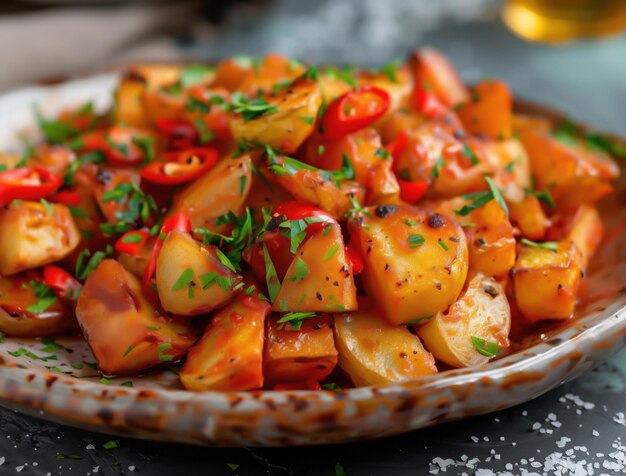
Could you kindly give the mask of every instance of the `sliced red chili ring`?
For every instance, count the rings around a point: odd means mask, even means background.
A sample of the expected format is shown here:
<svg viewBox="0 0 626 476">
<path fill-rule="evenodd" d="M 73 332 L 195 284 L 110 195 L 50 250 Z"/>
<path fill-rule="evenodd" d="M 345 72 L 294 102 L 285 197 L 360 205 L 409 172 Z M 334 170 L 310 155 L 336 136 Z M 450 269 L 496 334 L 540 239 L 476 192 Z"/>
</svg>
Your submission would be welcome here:
<svg viewBox="0 0 626 476">
<path fill-rule="evenodd" d="M 0 204 L 5 205 L 16 199 L 23 200 L 38 200 L 46 197 L 57 190 L 62 184 L 62 180 L 60 176 L 46 169 L 39 167 L 26 166 L 19 168 L 0 172 Z"/>
<path fill-rule="evenodd" d="M 81 202 L 81 196 L 78 192 L 73 189 L 65 189 L 57 192 L 53 194 L 49 197 L 52 202 L 61 204 L 69 206 L 79 206 Z"/>
<path fill-rule="evenodd" d="M 43 269 L 43 279 L 45 284 L 55 292 L 60 298 L 72 300 L 76 300 L 78 292 L 82 287 L 81 283 L 71 275 L 60 267 L 53 265 L 46 265 Z"/>
<path fill-rule="evenodd" d="M 176 213 L 167 219 L 163 224 L 158 239 L 155 241 L 151 256 L 142 279 L 144 290 L 154 296 L 156 294 L 151 286 L 151 281 L 156 272 L 157 259 L 163 245 L 163 242 L 168 232 L 176 230 L 186 233 L 191 233 L 192 228 L 190 219 L 187 215 L 180 213 Z"/>
<path fill-rule="evenodd" d="M 81 136 L 82 149 L 86 151 L 99 151 L 103 153 L 110 164 L 116 166 L 135 166 L 140 164 L 145 158 L 143 152 L 136 145 L 132 143 L 132 136 L 129 141 L 117 142 L 105 132 L 101 131 L 95 131 L 89 132 Z"/>
<path fill-rule="evenodd" d="M 393 159 L 398 159 L 402 154 L 406 148 L 408 144 L 408 134 L 406 131 L 402 131 L 398 133 L 394 140 L 385 147 Z"/>
<path fill-rule="evenodd" d="M 131 255 L 132 256 L 136 255 L 145 244 L 149 238 L 149 233 L 144 230 L 132 230 L 123 234 L 117 241 L 114 247 L 117 252 Z"/>
<path fill-rule="evenodd" d="M 422 86 L 418 85 L 414 88 L 413 95 L 413 103 L 416 111 L 425 116 L 432 118 L 444 115 L 448 112 L 448 109 L 444 106 L 433 92 L 426 89 Z"/>
<path fill-rule="evenodd" d="M 198 142 L 199 136 L 197 128 L 190 122 L 182 119 L 172 118 L 160 118 L 154 121 L 154 124 L 157 130 L 168 137 L 169 145 L 175 148 L 181 148 L 181 146 L 189 147 Z"/>
<path fill-rule="evenodd" d="M 385 90 L 372 86 L 362 86 L 344 94 L 331 103 L 324 114 L 321 125 L 324 134 L 328 139 L 335 140 L 364 128 L 368 126 L 384 115 L 390 106 L 390 96 Z"/>
<path fill-rule="evenodd" d="M 364 263 L 361 255 L 359 251 L 354 245 L 350 244 L 345 246 L 345 250 L 346 256 L 351 265 L 353 275 L 357 275 L 363 272 L 364 267 Z"/>
<path fill-rule="evenodd" d="M 290 202 L 285 202 L 275 207 L 272 212 L 272 217 L 285 217 L 288 221 L 297 220 L 301 220 L 309 218 L 316 221 L 308 224 L 306 230 L 308 235 L 312 234 L 319 230 L 327 223 L 337 223 L 337 221 L 327 212 L 311 204 L 297 201 L 288 201 Z"/>
<path fill-rule="evenodd" d="M 398 179 L 398 183 L 400 187 L 400 195 L 401 199 L 410 204 L 414 204 L 418 202 L 424 195 L 429 186 L 429 182 L 425 181 L 409 181 Z"/>
<path fill-rule="evenodd" d="M 218 159 L 218 151 L 208 148 L 194 148 L 178 152 L 173 152 L 165 154 L 166 161 L 156 161 L 149 164 L 140 171 L 142 179 L 158 184 L 165 185 L 177 185 L 191 181 L 202 175 L 215 165 Z"/>
</svg>

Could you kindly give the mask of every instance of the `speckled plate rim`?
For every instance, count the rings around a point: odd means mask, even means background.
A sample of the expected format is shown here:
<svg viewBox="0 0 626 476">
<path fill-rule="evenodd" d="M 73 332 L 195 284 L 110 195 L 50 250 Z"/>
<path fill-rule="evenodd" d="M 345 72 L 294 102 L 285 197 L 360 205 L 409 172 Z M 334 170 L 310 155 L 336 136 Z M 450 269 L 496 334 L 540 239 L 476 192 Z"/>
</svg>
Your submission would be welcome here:
<svg viewBox="0 0 626 476">
<path fill-rule="evenodd" d="M 11 359 L 0 346 L 0 404 L 58 422 L 102 432 L 158 440 L 211 445 L 228 445 L 276 446 L 335 443 L 391 435 L 469 416 L 506 408 L 533 398 L 605 361 L 626 343 L 626 293 L 623 287 L 615 290 L 614 298 L 591 308 L 572 325 L 558 331 L 545 341 L 481 367 L 455 370 L 401 384 L 358 388 L 335 392 L 290 391 L 286 392 L 267 391 L 227 393 L 132 388 L 104 385 L 39 369 L 25 368 Z M 35 134 L 32 106 L 37 103 L 44 114 L 51 114 L 64 107 L 93 99 L 98 110 L 106 107 L 118 75 L 106 74 L 46 87 L 34 86 L 0 95 L 0 145 L 3 150 L 21 147 L 17 131 L 26 131 L 31 136 Z M 601 283 L 603 273 L 623 278 L 626 274 L 626 264 L 620 261 L 597 272 L 596 279 Z M 539 106 L 537 111 L 552 117 L 559 116 Z M 618 247 L 626 247 L 623 236 Z"/>
</svg>

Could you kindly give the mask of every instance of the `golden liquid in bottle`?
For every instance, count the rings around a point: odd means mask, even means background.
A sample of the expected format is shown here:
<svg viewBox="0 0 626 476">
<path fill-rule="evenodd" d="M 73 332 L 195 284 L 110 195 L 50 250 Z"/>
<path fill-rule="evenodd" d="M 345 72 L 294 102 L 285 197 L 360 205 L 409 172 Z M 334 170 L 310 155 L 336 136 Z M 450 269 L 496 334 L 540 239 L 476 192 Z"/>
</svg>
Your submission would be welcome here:
<svg viewBox="0 0 626 476">
<path fill-rule="evenodd" d="M 515 33 L 528 40 L 558 43 L 570 41 L 578 38 L 603 36 L 615 34 L 626 29 L 626 0 L 508 0 L 502 8 L 502 17 L 506 25 Z"/>
</svg>

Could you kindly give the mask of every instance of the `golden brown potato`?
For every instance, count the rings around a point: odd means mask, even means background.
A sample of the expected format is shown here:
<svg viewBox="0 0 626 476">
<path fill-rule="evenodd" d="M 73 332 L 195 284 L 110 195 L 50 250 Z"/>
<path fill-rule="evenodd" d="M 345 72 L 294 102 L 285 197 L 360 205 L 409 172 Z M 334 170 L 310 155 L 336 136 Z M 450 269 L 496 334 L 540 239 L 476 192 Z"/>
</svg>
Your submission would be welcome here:
<svg viewBox="0 0 626 476">
<path fill-rule="evenodd" d="M 268 303 L 253 296 L 239 295 L 236 299 L 213 317 L 202 338 L 190 351 L 185 364 L 180 373 L 180 379 L 186 389 L 196 391 L 241 391 L 258 389 L 263 386 L 263 366 L 264 322 L 271 309 Z"/>
<path fill-rule="evenodd" d="M 340 225 L 335 223 L 325 225 L 324 229 L 316 232 L 302 243 L 296 253 L 295 257 L 287 271 L 273 305 L 274 311 L 290 312 L 295 311 L 330 312 L 355 310 L 357 305 L 356 298 L 356 288 L 351 271 L 351 267 L 345 254 Z"/>
<path fill-rule="evenodd" d="M 509 208 L 511 220 L 519 229 L 522 237 L 535 241 L 541 241 L 545 236 L 549 221 L 541 206 L 540 202 L 536 195 L 528 195 L 520 202 L 509 202 Z"/>
<path fill-rule="evenodd" d="M 522 201 L 526 194 L 526 190 L 532 187 L 529 158 L 521 142 L 516 139 L 498 141 L 482 141 L 477 143 L 478 150 L 483 154 L 485 158 L 492 166 L 493 178 L 495 183 L 501 191 L 505 199 L 510 203 L 518 203 Z"/>
<path fill-rule="evenodd" d="M 14 201 L 6 208 L 0 209 L 0 274 L 6 276 L 28 269 L 32 269 L 61 260 L 70 254 L 78 246 L 80 239 L 80 234 L 68 208 L 59 204 L 45 204 L 27 201 L 19 202 Z"/>
<path fill-rule="evenodd" d="M 135 373 L 165 363 L 180 359 L 195 340 L 191 327 L 185 322 L 173 320 L 169 315 L 160 313 L 145 297 L 139 279 L 124 269 L 120 263 L 111 259 L 104 259 L 89 276 L 79 296 L 76 311 L 77 319 L 102 371 L 107 374 L 124 374 Z"/>
<path fill-rule="evenodd" d="M 348 375 L 355 386 L 361 386 L 393 383 L 407 381 L 423 376 L 437 373 L 434 357 L 422 346 L 420 339 L 403 326 L 395 326 L 388 323 L 372 309 L 371 303 L 361 301 L 359 312 L 335 314 L 335 341 L 339 355 L 339 365 Z"/>
<path fill-rule="evenodd" d="M 328 212 L 335 218 L 339 219 L 354 206 L 351 197 L 362 203 L 365 197 L 365 189 L 355 182 L 349 181 L 342 182 L 340 187 L 333 181 L 325 177 L 320 171 L 306 169 L 291 173 L 289 167 L 284 172 L 282 168 L 274 170 L 264 166 L 261 171 L 268 179 L 277 183 L 294 196 L 297 200 L 311 203 Z M 275 160 L 277 165 L 271 167 L 281 167 L 285 159 L 278 156 Z"/>
<path fill-rule="evenodd" d="M 531 322 L 554 319 L 567 319 L 574 313 L 577 293 L 582 278 L 581 259 L 574 243 L 568 242 L 560 242 L 556 244 L 556 252 L 549 249 L 533 246 L 521 245 L 517 260 L 513 272 L 513 278 L 515 301 L 520 312 Z"/>
<path fill-rule="evenodd" d="M 148 122 L 145 113 L 142 101 L 143 96 L 146 89 L 146 85 L 142 78 L 127 75 L 127 76 L 121 79 L 119 86 L 114 96 L 115 103 L 114 106 L 114 112 L 117 122 L 124 123 L 132 126 L 141 127 L 146 126 Z"/>
<path fill-rule="evenodd" d="M 477 347 L 480 339 L 486 342 L 496 344 L 493 354 L 498 354 L 509 347 L 508 337 L 511 324 L 511 314 L 509 304 L 502 284 L 493 278 L 480 274 L 476 274 L 468 278 L 465 290 L 459 298 L 448 310 L 439 313 L 433 318 L 416 328 L 417 332 L 427 349 L 439 360 L 454 367 L 468 367 L 486 363 L 490 358 L 484 350 L 480 352 Z"/>
<path fill-rule="evenodd" d="M 0 277 L 0 333 L 10 336 L 36 338 L 63 334 L 73 330 L 77 330 L 77 325 L 72 312 L 62 302 L 55 298 L 53 292 L 44 288 L 40 290 L 41 296 L 36 296 L 36 290 L 41 277 L 37 274 L 38 281 L 31 280 L 35 275 L 27 277 L 23 276 L 8 278 Z"/>
<path fill-rule="evenodd" d="M 412 207 L 380 206 L 368 209 L 369 216 L 355 216 L 348 221 L 352 241 L 360 251 L 364 261 L 364 270 L 360 278 L 369 296 L 373 296 L 391 324 L 402 324 L 432 316 L 450 306 L 457 298 L 462 290 L 468 270 L 468 252 L 465 236 L 461 227 L 454 221 L 446 216 Z"/>
<path fill-rule="evenodd" d="M 149 89 L 159 89 L 174 84 L 179 80 L 182 67 L 180 65 L 170 64 L 139 64 L 133 66 L 129 71 L 127 76 L 134 78 L 145 83 Z"/>
<path fill-rule="evenodd" d="M 236 214 L 240 213 L 250 189 L 252 176 L 251 170 L 252 162 L 249 155 L 244 155 L 236 159 L 224 158 L 211 170 L 196 180 L 177 196 L 169 214 L 183 213 L 189 216 L 193 228 L 203 227 L 215 231 L 220 231 L 220 227 L 215 225 L 216 219 L 230 211 Z"/>
<path fill-rule="evenodd" d="M 572 213 L 558 216 L 554 218 L 554 222 L 549 234 L 549 239 L 558 239 L 573 242 L 580 253 L 581 257 L 581 264 L 583 271 L 587 268 L 589 261 L 596 251 L 602 240 L 604 229 L 601 219 L 598 212 L 594 207 L 587 205 L 582 205 Z"/>
<path fill-rule="evenodd" d="M 326 317 L 305 318 L 299 330 L 294 330 L 289 323 L 278 323 L 279 317 L 269 317 L 266 323 L 266 337 L 264 355 L 264 369 L 266 386 L 271 386 L 282 383 L 300 382 L 312 380 L 321 381 L 331 373 L 337 364 L 337 351 L 335 347 L 332 327 L 330 318 Z"/>
<path fill-rule="evenodd" d="M 473 201 L 459 198 L 442 202 L 436 210 L 449 216 L 454 216 L 462 226 L 466 236 L 469 253 L 469 269 L 489 276 L 505 276 L 514 265 L 516 254 L 516 244 L 513 232 L 513 228 L 506 213 L 496 201 L 492 200 L 463 216 L 454 213 Z"/>
<path fill-rule="evenodd" d="M 287 153 L 295 152 L 298 148 L 313 132 L 317 115 L 322 99 L 321 92 L 316 82 L 312 80 L 303 79 L 296 81 L 293 85 L 278 93 L 267 96 L 267 101 L 270 105 L 275 107 L 275 111 L 270 111 L 266 114 L 249 120 L 240 115 L 235 116 L 232 121 L 232 132 L 236 141 L 257 141 L 278 149 Z"/>
<path fill-rule="evenodd" d="M 470 96 L 469 92 L 454 67 L 442 53 L 432 48 L 422 48 L 413 52 L 410 59 L 409 64 L 413 72 L 415 83 L 421 85 L 427 85 L 446 106 L 453 107 L 469 100 Z"/>
<path fill-rule="evenodd" d="M 494 80 L 487 80 L 481 82 L 473 88 L 470 99 L 458 108 L 457 113 L 465 129 L 473 135 L 482 135 L 495 140 L 510 139 L 512 126 L 512 94 L 505 82 Z"/>
<path fill-rule="evenodd" d="M 88 169 L 90 175 L 92 187 L 92 192 L 100 210 L 109 223 L 115 224 L 120 222 L 118 214 L 129 210 L 128 198 L 124 198 L 120 200 L 110 198 L 110 193 L 119 186 L 123 184 L 133 184 L 138 186 L 140 181 L 138 173 L 132 169 L 117 167 L 98 167 Z"/>
<path fill-rule="evenodd" d="M 214 245 L 203 245 L 196 241 L 188 234 L 177 231 L 171 231 L 168 235 L 158 256 L 156 271 L 156 282 L 161 304 L 166 311 L 179 315 L 192 315 L 205 314 L 227 302 L 234 294 L 233 287 L 241 281 L 241 277 L 219 261 L 218 250 Z"/>
</svg>

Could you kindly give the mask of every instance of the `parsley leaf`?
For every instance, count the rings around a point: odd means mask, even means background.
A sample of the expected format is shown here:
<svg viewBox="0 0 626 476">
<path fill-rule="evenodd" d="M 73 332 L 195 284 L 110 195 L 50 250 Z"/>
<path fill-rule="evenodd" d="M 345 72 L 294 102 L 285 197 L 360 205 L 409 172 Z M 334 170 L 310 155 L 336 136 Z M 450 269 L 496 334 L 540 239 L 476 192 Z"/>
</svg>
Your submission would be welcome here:
<svg viewBox="0 0 626 476">
<path fill-rule="evenodd" d="M 497 356 L 501 352 L 497 343 L 485 341 L 484 339 L 473 336 L 471 336 L 471 341 L 473 345 L 477 352 L 489 358 Z"/>
<path fill-rule="evenodd" d="M 237 113 L 242 113 L 243 121 L 247 122 L 265 115 L 277 112 L 278 111 L 278 107 L 269 103 L 266 99 L 263 98 L 249 99 L 239 92 L 235 92 L 231 97 L 231 103 L 233 111 Z"/>
<path fill-rule="evenodd" d="M 558 252 L 558 243 L 553 241 L 551 242 L 546 242 L 540 243 L 529 240 L 523 237 L 520 241 L 524 245 L 537 248 L 548 250 L 554 252 Z"/>
<path fill-rule="evenodd" d="M 193 280 L 194 273 L 192 268 L 186 268 L 181 274 L 177 280 L 172 287 L 172 291 L 178 291 L 191 284 Z"/>
<path fill-rule="evenodd" d="M 408 238 L 409 248 L 414 249 L 421 245 L 425 243 L 425 238 L 420 234 L 410 234 Z"/>
<path fill-rule="evenodd" d="M 208 74 L 212 73 L 216 69 L 213 67 L 201 64 L 192 64 L 183 68 L 181 72 L 180 78 L 180 82 L 183 88 L 187 88 L 201 83 L 205 78 Z"/>
<path fill-rule="evenodd" d="M 485 177 L 485 181 L 486 181 L 489 187 L 494 199 L 500 206 L 505 212 L 508 217 L 509 215 L 509 211 L 507 206 L 499 190 L 496 185 L 490 177 Z"/>
<path fill-rule="evenodd" d="M 283 315 L 277 322 L 279 324 L 289 323 L 293 330 L 300 330 L 302 323 L 304 319 L 309 318 L 316 317 L 318 313 L 312 312 L 291 312 Z"/>
<path fill-rule="evenodd" d="M 267 247 L 265 243 L 263 243 L 263 250 L 266 272 L 266 280 L 270 301 L 270 302 L 274 302 L 277 295 L 280 290 L 281 284 L 276 272 L 276 270 L 269 254 Z"/>
</svg>

